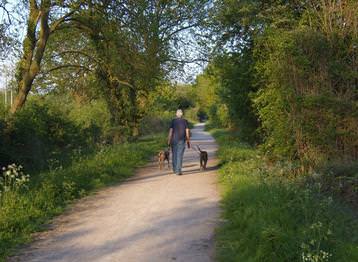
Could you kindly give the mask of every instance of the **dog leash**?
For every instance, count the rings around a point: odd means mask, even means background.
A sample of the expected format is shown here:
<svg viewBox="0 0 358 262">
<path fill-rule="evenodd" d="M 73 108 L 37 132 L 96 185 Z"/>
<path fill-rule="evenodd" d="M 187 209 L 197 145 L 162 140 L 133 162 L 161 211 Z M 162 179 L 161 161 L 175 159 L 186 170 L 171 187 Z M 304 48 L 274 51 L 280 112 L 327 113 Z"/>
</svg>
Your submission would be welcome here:
<svg viewBox="0 0 358 262">
<path fill-rule="evenodd" d="M 200 151 L 199 151 L 195 149 L 194 148 L 192 145 L 191 149 L 196 152 L 200 155 Z"/>
</svg>

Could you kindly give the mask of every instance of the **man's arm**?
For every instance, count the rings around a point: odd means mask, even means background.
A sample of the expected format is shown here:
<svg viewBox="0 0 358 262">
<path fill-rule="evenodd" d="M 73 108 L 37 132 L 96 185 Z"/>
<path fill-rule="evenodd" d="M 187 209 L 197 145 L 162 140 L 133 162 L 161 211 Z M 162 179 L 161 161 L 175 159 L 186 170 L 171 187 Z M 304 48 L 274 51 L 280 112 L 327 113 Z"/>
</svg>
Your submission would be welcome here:
<svg viewBox="0 0 358 262">
<path fill-rule="evenodd" d="M 169 129 L 168 140 L 168 145 L 172 144 L 171 143 L 173 131 L 173 128 L 171 128 Z"/>
</svg>

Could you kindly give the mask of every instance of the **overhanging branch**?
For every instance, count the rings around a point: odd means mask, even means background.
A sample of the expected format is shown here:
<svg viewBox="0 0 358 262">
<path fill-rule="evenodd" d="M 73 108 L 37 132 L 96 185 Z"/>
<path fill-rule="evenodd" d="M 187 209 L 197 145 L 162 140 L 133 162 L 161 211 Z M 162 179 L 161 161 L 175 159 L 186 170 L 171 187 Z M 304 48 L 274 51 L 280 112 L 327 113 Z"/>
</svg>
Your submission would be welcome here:
<svg viewBox="0 0 358 262">
<path fill-rule="evenodd" d="M 60 65 L 50 69 L 42 73 L 45 75 L 57 70 L 59 70 L 65 68 L 79 68 L 90 72 L 94 71 L 89 68 L 85 66 L 81 65 L 69 64 L 65 64 L 67 65 Z"/>
<path fill-rule="evenodd" d="M 171 59 L 166 60 L 169 62 L 183 63 L 186 64 L 194 63 L 203 62 L 209 62 L 209 60 L 208 59 L 200 58 L 193 59 L 189 60 L 188 59 L 186 60 L 170 58 Z"/>
<path fill-rule="evenodd" d="M 9 24 L 11 24 L 11 18 L 10 13 L 7 9 L 6 6 L 1 3 L 0 4 L 0 9 L 4 9 L 3 10 L 6 14 L 7 15 Z"/>
<path fill-rule="evenodd" d="M 80 4 L 71 11 L 66 14 L 53 22 L 50 27 L 50 33 L 52 33 L 57 30 L 59 26 L 63 23 L 67 21 L 67 19 L 71 17 L 76 11 L 78 11 L 82 4 L 81 2 Z"/>
<path fill-rule="evenodd" d="M 94 57 L 90 55 L 85 52 L 78 50 L 66 50 L 61 52 L 60 52 L 54 55 L 54 56 L 52 57 L 57 56 L 68 54 L 78 54 L 86 57 L 94 61 L 95 63 L 100 64 L 100 61 Z"/>
</svg>

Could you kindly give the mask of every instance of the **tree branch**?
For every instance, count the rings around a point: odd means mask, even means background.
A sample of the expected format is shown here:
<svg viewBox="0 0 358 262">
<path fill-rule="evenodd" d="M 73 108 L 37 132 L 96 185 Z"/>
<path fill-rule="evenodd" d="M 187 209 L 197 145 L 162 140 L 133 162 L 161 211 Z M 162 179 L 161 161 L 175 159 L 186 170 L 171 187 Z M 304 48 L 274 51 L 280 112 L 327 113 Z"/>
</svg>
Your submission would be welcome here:
<svg viewBox="0 0 358 262">
<path fill-rule="evenodd" d="M 190 60 L 182 60 L 171 58 L 170 58 L 166 61 L 171 62 L 182 63 L 191 64 L 189 63 L 205 62 L 211 62 L 207 59 L 201 58 L 198 58 Z"/>
<path fill-rule="evenodd" d="M 11 24 L 11 18 L 10 13 L 7 9 L 6 6 L 1 3 L 0 4 L 0 8 L 3 9 L 6 14 L 8 18 L 9 24 Z"/>
<path fill-rule="evenodd" d="M 117 77 L 111 77 L 113 81 L 114 79 L 116 81 L 120 84 L 122 84 L 131 88 L 134 89 L 134 86 L 127 82 L 128 81 L 119 80 L 119 78 Z"/>
<path fill-rule="evenodd" d="M 56 20 L 51 24 L 50 29 L 50 33 L 52 33 L 57 30 L 58 27 L 63 23 L 67 21 L 66 19 L 70 17 L 81 7 L 82 3 L 81 2 L 78 6 L 71 11 L 66 14 L 60 18 Z"/>
<path fill-rule="evenodd" d="M 62 52 L 60 52 L 51 57 L 58 56 L 66 54 L 79 54 L 89 58 L 98 64 L 102 64 L 101 63 L 99 60 L 92 56 L 82 51 L 78 50 L 66 50 Z"/>
<path fill-rule="evenodd" d="M 57 70 L 59 70 L 65 68 L 78 68 L 83 69 L 90 72 L 94 71 L 89 68 L 85 66 L 81 65 L 69 64 L 65 64 L 67 65 L 60 65 L 50 69 L 42 73 L 45 75 Z"/>
<path fill-rule="evenodd" d="M 200 24 L 198 23 L 193 23 L 195 24 L 186 25 L 188 26 L 181 27 L 175 30 L 174 31 L 167 34 L 165 32 L 170 28 L 167 28 L 163 30 L 162 29 L 163 34 L 164 35 L 160 38 L 165 41 L 170 40 L 172 36 L 179 33 L 180 32 L 197 26 Z"/>
</svg>

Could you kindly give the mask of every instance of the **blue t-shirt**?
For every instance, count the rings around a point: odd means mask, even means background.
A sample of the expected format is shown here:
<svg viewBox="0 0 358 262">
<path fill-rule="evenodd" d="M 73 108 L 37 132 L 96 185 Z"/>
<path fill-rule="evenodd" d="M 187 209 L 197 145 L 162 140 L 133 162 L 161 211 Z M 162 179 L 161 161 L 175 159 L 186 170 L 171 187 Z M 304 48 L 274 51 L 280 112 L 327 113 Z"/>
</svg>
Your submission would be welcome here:
<svg viewBox="0 0 358 262">
<path fill-rule="evenodd" d="M 189 129 L 187 120 L 180 118 L 176 118 L 172 120 L 170 127 L 171 128 L 173 129 L 172 141 L 170 142 L 175 143 L 179 141 L 185 141 L 186 139 L 186 129 Z"/>
</svg>

